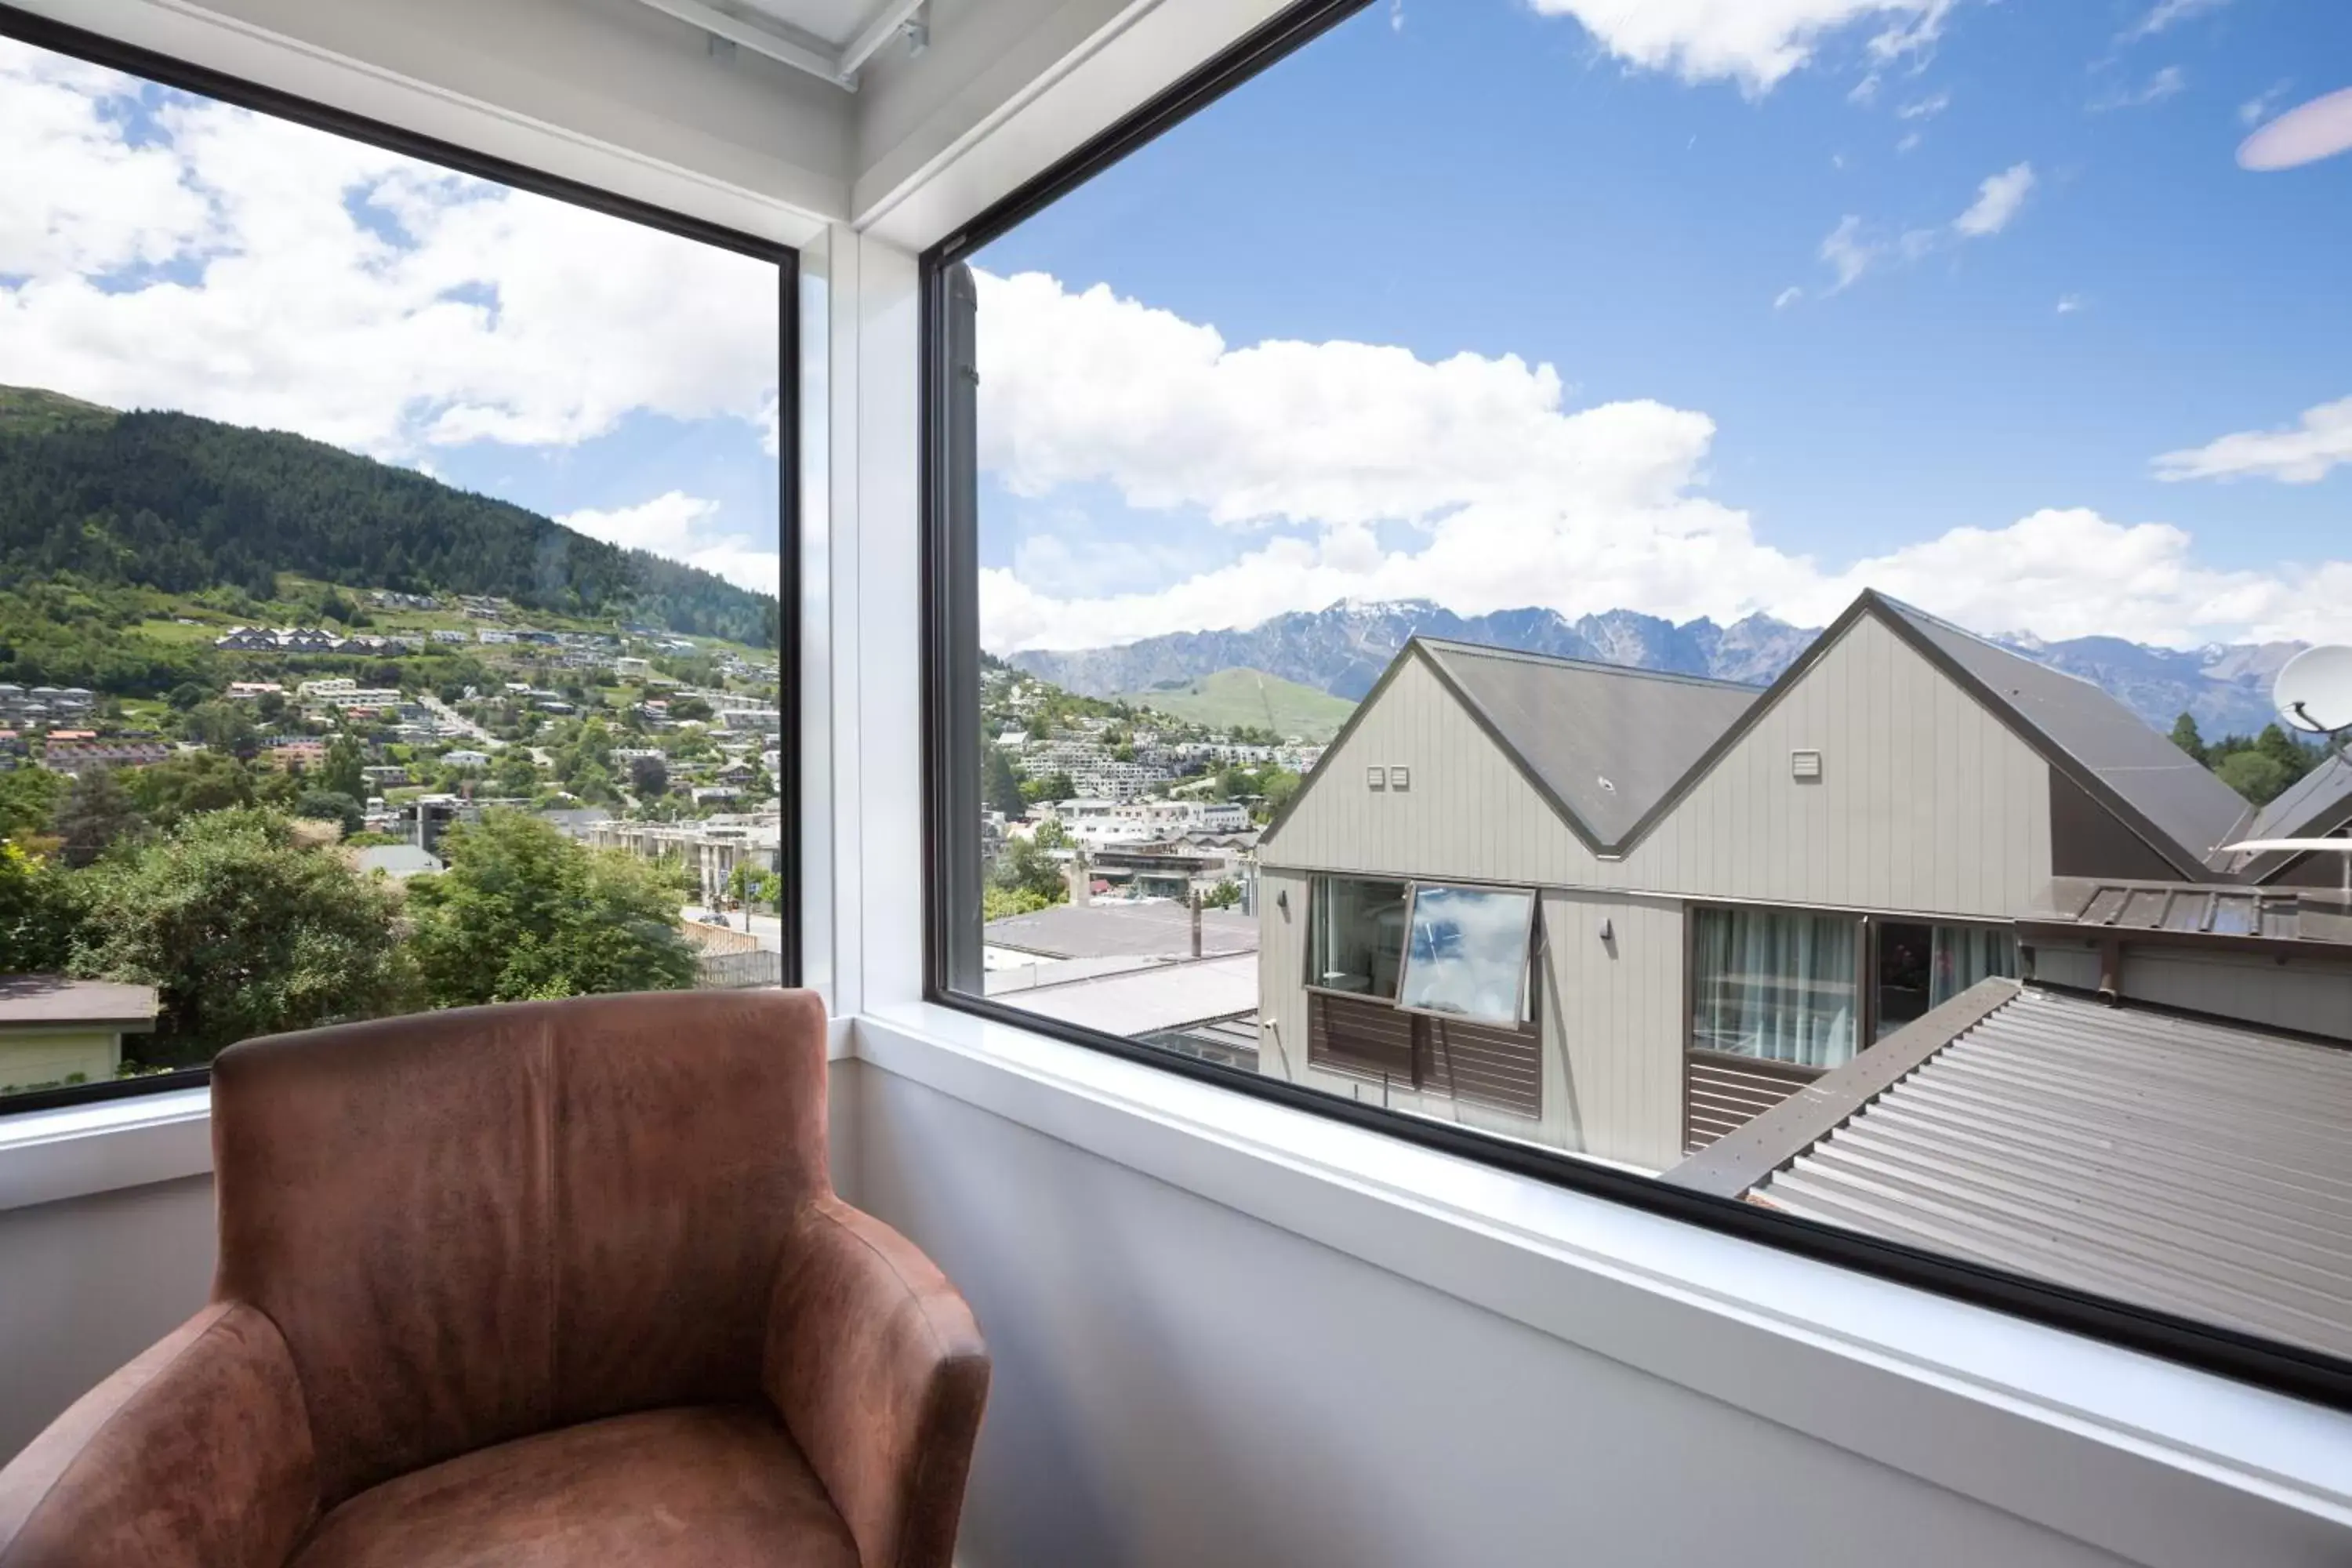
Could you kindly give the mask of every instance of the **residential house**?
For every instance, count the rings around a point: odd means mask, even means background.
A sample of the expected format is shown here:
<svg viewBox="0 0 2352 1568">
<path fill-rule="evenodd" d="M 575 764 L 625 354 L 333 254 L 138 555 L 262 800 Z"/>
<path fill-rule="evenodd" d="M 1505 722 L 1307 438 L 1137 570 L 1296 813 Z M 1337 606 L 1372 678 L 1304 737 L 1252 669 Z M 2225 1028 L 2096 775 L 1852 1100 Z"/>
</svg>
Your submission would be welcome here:
<svg viewBox="0 0 2352 1568">
<path fill-rule="evenodd" d="M 2352 1039 L 2352 966 L 2316 913 L 2287 941 L 2217 942 L 2185 912 L 2119 927 L 2101 918 L 2122 899 L 2162 889 L 2182 912 L 2286 867 L 2234 867 L 2215 852 L 2258 818 L 2234 792 L 2101 689 L 1875 594 L 1864 594 L 1769 689 L 1419 638 L 1401 651 L 1259 847 L 1264 1072 L 1654 1171 L 1780 1100 L 1982 978 L 2025 973 Z M 2352 808 L 2324 782 L 2287 815 Z"/>
<path fill-rule="evenodd" d="M 45 747 L 42 764 L 52 771 L 77 775 L 87 769 L 147 766 L 165 760 L 173 753 L 174 746 L 160 741 L 60 740 L 54 731 Z"/>
<path fill-rule="evenodd" d="M 0 1092 L 43 1086 L 112 1080 L 121 1066 L 123 1036 L 152 1032 L 158 1010 L 158 994 L 152 986 L 68 978 L 48 974 L 0 974 Z"/>
</svg>

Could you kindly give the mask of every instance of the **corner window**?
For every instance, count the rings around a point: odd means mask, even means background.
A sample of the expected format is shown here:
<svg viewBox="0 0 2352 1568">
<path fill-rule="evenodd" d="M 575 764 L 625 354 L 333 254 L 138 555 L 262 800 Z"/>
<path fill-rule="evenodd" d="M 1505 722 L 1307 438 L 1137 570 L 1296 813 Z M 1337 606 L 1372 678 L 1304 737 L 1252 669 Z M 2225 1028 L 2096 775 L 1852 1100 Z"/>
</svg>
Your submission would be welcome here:
<svg viewBox="0 0 2352 1568">
<path fill-rule="evenodd" d="M 786 370 L 795 258 L 776 245 L 214 79 L 190 91 L 181 67 L 0 7 L 0 1111 L 201 1081 L 215 1052 L 247 1037 L 437 1007 L 601 992 L 782 984 L 794 974 L 793 386 Z"/>
<path fill-rule="evenodd" d="M 2350 1234 L 2338 1138 L 2242 1139 L 2352 1086 L 2352 942 L 2329 835 L 2352 813 L 2352 770 L 2275 683 L 2297 646 L 2352 644 L 2342 529 L 2344 345 L 2310 323 L 2340 247 L 2315 192 L 2352 167 L 2306 62 L 2341 8 L 2296 0 L 2261 8 L 1946 6 L 1897 37 L 1857 9 L 1821 25 L 1750 20 L 1763 5 L 1370 7 L 1306 4 L 926 257 L 931 971 L 935 995 L 1186 1073 L 1722 1227 L 1993 1300 L 2133 1344 L 2352 1399 L 2346 1301 L 2294 1281 L 2352 1274 L 2352 1248 L 2280 1238 Z M 1448 215 L 1444 267 L 1381 239 L 1429 211 Z M 2206 1219 L 2147 1206 L 2189 1167 L 2212 1173 Z"/>
</svg>

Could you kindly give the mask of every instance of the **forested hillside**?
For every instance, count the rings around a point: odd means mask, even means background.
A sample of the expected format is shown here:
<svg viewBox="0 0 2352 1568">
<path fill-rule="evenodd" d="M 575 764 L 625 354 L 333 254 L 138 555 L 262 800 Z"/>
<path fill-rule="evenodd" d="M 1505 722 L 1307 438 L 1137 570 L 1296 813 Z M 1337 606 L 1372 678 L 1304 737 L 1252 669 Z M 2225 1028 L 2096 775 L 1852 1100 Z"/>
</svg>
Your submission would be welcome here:
<svg viewBox="0 0 2352 1568">
<path fill-rule="evenodd" d="M 696 569 L 595 541 L 533 512 L 299 437 L 243 428 L 175 413 L 118 413 L 46 392 L 0 387 L 0 584 L 61 579 L 182 593 L 231 586 L 267 600 L 279 572 L 353 586 L 500 595 L 530 607 L 574 616 L 613 616 L 755 646 L 775 645 L 776 602 Z"/>
</svg>

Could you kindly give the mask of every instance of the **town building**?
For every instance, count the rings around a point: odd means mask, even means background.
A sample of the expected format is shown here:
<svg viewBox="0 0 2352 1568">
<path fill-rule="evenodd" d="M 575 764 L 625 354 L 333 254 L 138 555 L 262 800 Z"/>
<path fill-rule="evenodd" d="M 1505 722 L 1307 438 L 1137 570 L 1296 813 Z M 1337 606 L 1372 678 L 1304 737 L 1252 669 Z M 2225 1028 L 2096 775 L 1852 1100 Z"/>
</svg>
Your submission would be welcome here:
<svg viewBox="0 0 2352 1568">
<path fill-rule="evenodd" d="M 157 991 L 149 985 L 68 978 L 59 974 L 0 974 L 0 1092 L 112 1080 L 121 1066 L 123 1036 L 153 1032 L 159 1007 Z"/>
<path fill-rule="evenodd" d="M 2289 875 L 2315 879 L 2309 858 L 2244 866 L 2216 851 L 2259 821 L 2294 825 L 2352 818 L 2352 774 L 2329 775 L 2265 816 L 2103 690 L 1888 599 L 1866 593 L 1768 689 L 1419 638 L 1399 654 L 1260 845 L 1262 1071 L 1656 1172 L 1862 1054 L 1874 1042 L 1982 979 L 2018 975 L 2352 1040 L 2352 933 Z"/>
</svg>

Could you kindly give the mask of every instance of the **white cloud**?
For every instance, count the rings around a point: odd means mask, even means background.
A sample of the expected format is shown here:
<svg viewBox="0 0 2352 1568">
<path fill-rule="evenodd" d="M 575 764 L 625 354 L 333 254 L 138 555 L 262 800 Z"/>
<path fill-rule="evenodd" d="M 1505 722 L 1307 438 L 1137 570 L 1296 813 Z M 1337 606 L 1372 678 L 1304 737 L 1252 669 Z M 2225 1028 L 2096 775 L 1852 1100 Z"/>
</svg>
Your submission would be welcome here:
<svg viewBox="0 0 2352 1568">
<path fill-rule="evenodd" d="M 1953 0 L 1530 0 L 1539 15 L 1573 16 L 1610 54 L 1638 68 L 1672 72 L 1688 82 L 1731 80 L 1751 96 L 1761 95 L 1808 61 L 1827 37 L 1859 22 L 1877 28 L 1865 42 L 1869 58 L 1881 65 L 1924 54 L 1934 46 Z"/>
<path fill-rule="evenodd" d="M 2144 85 L 2136 89 L 2118 88 L 2092 100 L 2087 106 L 2092 112 L 2101 112 L 2147 106 L 2162 101 L 2182 91 L 2187 86 L 2185 73 L 2179 66 L 2167 66 L 2154 72 Z"/>
<path fill-rule="evenodd" d="M 719 533 L 714 525 L 720 510 L 718 502 L 673 489 L 635 506 L 607 510 L 585 509 L 561 515 L 556 521 L 583 533 L 625 549 L 641 550 L 713 573 L 742 587 L 772 595 L 778 593 L 781 557 L 775 549 L 761 549 L 752 539 Z"/>
<path fill-rule="evenodd" d="M 2034 184 L 2035 177 L 2030 163 L 2021 162 L 1980 182 L 1977 200 L 1952 224 L 1956 232 L 1965 237 L 1982 237 L 2000 233 L 2016 215 Z"/>
<path fill-rule="evenodd" d="M 1773 300 L 1772 308 L 1777 311 L 1784 309 L 1801 300 L 1803 296 L 1803 291 L 1801 288 L 1792 285 L 1782 289 Z"/>
<path fill-rule="evenodd" d="M 2231 0 L 2158 0 L 2149 11 L 2117 36 L 2117 44 L 2128 44 L 2164 31 L 2179 23 L 2221 8 L 2229 4 Z"/>
<path fill-rule="evenodd" d="M 2225 435 L 2201 447 L 2164 453 L 2155 459 L 2155 476 L 2163 480 L 2263 477 L 2295 485 L 2317 482 L 2336 467 L 2352 462 L 2352 396 L 2306 409 L 2294 426 L 2264 431 L 2246 431 Z"/>
<path fill-rule="evenodd" d="M 1898 154 L 1903 154 L 1916 149 L 1922 140 L 1918 132 L 1910 132 L 1899 138 L 1894 148 Z"/>
<path fill-rule="evenodd" d="M 1860 278 L 1873 264 L 1880 253 L 1881 248 L 1862 239 L 1862 220 L 1856 215 L 1846 215 L 1818 247 L 1820 258 L 1830 265 L 1835 274 L 1835 280 L 1829 292 L 1834 293 L 1843 290 Z"/>
<path fill-rule="evenodd" d="M 1532 484 L 1550 483 L 1634 506 L 1651 500 L 1660 473 L 1704 450 L 1713 428 L 1706 418 L 1642 400 L 1567 413 L 1561 379 L 1551 366 L 1465 353 L 1431 363 L 1401 348 L 1347 342 L 1269 342 L 1232 349 L 1214 330 L 1116 296 L 1101 286 L 1073 293 L 1044 274 L 980 278 L 980 458 L 1015 494 L 1037 496 L 1059 485 L 1104 480 L 1137 508 L 1199 507 L 1219 524 L 1248 528 L 1287 521 L 1357 524 L 1389 519 L 1414 520 Z"/>
<path fill-rule="evenodd" d="M 1948 90 L 1940 90 L 1927 97 L 1898 107 L 1895 111 L 1897 119 L 1906 121 L 1922 121 L 1936 117 L 1950 106 L 1951 95 Z"/>
<path fill-rule="evenodd" d="M 1195 510 L 1230 523 L 1279 517 L 1286 522 L 1212 565 L 1153 546 L 1153 572 L 1115 562 L 1099 539 L 1071 545 L 1055 530 L 1024 540 L 1013 565 L 982 572 L 982 638 L 992 650 L 1102 646 L 1178 630 L 1234 627 L 1346 598 L 1430 597 L 1466 614 L 1538 604 L 1571 615 L 1628 605 L 1678 618 L 1767 613 L 1819 625 L 1871 585 L 1985 631 L 2028 629 L 2052 637 L 2101 632 L 2182 647 L 2249 637 L 2343 636 L 2352 629 L 2352 562 L 2318 563 L 2312 573 L 2341 591 L 2315 595 L 2297 573 L 2221 572 L 2198 563 L 2189 534 L 2161 521 L 2116 521 L 2086 509 L 2039 510 L 2000 528 L 1964 528 L 1839 567 L 1760 540 L 1747 512 L 1705 493 L 1715 426 L 1704 414 L 1646 401 L 1573 407 L 1551 367 L 1465 355 L 1433 363 L 1402 351 L 1339 342 L 1229 348 L 1213 330 L 1096 289 L 1076 293 L 1033 275 L 982 281 L 982 463 L 1020 493 L 1107 482 L 1139 508 Z"/>
<path fill-rule="evenodd" d="M 633 410 L 694 419 L 722 416 L 756 423 L 776 386 L 776 289 L 768 265 L 551 201 L 457 177 L 380 150 L 217 104 L 165 96 L 148 121 L 134 81 L 0 39 L 0 381 L 43 385 L 117 406 L 162 406 L 303 434 L 384 457 L 472 440 L 568 445 L 608 432 Z"/>
<path fill-rule="evenodd" d="M 2251 128 L 2271 118 L 2291 86 L 2291 82 L 2283 79 L 2239 106 L 2238 116 L 2242 125 Z"/>
<path fill-rule="evenodd" d="M 2084 301 L 2081 295 L 2074 293 L 2068 293 L 2061 296 L 2056 302 L 2055 313 L 2062 315 L 2074 313 L 2082 309 Z"/>
</svg>

